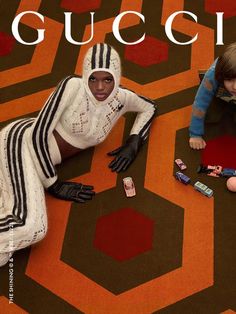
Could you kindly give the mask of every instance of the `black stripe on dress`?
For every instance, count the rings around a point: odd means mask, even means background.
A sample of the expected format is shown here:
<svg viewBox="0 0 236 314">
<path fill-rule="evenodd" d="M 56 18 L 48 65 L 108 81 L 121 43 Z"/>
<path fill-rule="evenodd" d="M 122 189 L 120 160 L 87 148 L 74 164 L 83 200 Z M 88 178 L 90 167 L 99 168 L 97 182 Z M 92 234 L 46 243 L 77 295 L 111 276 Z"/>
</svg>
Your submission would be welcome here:
<svg viewBox="0 0 236 314">
<path fill-rule="evenodd" d="M 103 57 L 104 49 L 104 45 L 102 42 L 100 45 L 99 61 L 99 68 L 103 68 Z"/>
<path fill-rule="evenodd" d="M 94 46 L 93 47 L 92 54 L 91 65 L 91 69 L 95 69 L 96 65 L 96 59 L 97 45 L 96 45 Z"/>
<path fill-rule="evenodd" d="M 110 62 L 111 52 L 111 48 L 108 44 L 107 46 L 107 50 L 106 59 L 106 68 L 109 68 L 110 66 Z"/>
<path fill-rule="evenodd" d="M 27 128 L 31 126 L 33 122 L 33 119 L 28 119 L 26 120 L 22 120 L 15 124 L 10 131 L 8 135 L 7 144 L 7 159 L 10 177 L 13 186 L 14 202 L 12 213 L 12 215 L 8 215 L 4 218 L 0 219 L 0 232 L 8 231 L 10 223 L 13 228 L 24 225 L 27 215 L 27 206 L 25 184 L 24 177 L 24 173 L 22 161 L 22 145 L 23 135 Z"/>
<path fill-rule="evenodd" d="M 55 169 L 51 161 L 48 145 L 48 133 L 49 129 L 57 111 L 60 104 L 61 99 L 67 83 L 71 78 L 76 76 L 69 76 L 60 83 L 57 89 L 52 96 L 48 101 L 43 109 L 40 113 L 38 117 L 32 133 L 32 137 L 33 145 L 38 161 L 45 177 L 48 178 L 52 177 L 56 175 Z M 36 142 L 38 138 L 39 143 Z"/>
</svg>

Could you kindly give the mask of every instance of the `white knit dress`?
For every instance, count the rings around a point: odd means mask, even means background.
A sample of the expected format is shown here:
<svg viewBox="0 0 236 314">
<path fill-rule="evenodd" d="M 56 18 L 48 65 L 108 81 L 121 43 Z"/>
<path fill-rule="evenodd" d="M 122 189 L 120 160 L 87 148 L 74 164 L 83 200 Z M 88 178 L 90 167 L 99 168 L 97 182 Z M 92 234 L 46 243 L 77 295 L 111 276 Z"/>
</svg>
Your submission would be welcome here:
<svg viewBox="0 0 236 314">
<path fill-rule="evenodd" d="M 151 101 L 119 86 L 121 72 L 119 56 L 113 48 L 105 44 L 98 44 L 88 50 L 84 60 L 83 69 L 83 78 L 76 76 L 70 76 L 61 81 L 56 89 L 50 96 L 36 118 L 23 119 L 12 123 L 0 131 L 0 267 L 8 261 L 10 254 L 15 251 L 28 246 L 40 240 L 47 234 L 47 216 L 45 202 L 44 189 L 53 184 L 58 179 L 55 165 L 61 163 L 61 156 L 53 134 L 55 129 L 63 139 L 75 147 L 83 149 L 99 144 L 105 139 L 119 118 L 128 111 L 138 113 L 130 134 L 139 134 L 143 140 L 147 138 L 150 126 L 156 110 L 155 104 Z M 114 77 L 114 89 L 105 101 L 97 101 L 88 87 L 88 81 L 91 74 L 96 71 L 106 71 Z"/>
</svg>

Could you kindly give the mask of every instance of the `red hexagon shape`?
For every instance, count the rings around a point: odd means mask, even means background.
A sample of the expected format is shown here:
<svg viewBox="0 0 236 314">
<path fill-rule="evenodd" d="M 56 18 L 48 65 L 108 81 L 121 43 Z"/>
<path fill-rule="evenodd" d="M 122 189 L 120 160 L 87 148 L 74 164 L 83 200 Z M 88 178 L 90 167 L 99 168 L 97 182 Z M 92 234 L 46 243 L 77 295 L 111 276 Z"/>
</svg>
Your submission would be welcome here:
<svg viewBox="0 0 236 314">
<path fill-rule="evenodd" d="M 87 12 L 93 10 L 95 10 L 99 8 L 101 4 L 101 0 L 89 0 L 91 1 L 83 0 L 76 0 L 78 1 L 72 0 L 62 0 L 60 6 L 65 9 L 72 12 L 77 13 L 82 13 Z"/>
<path fill-rule="evenodd" d="M 223 0 L 225 1 L 219 0 L 205 0 L 205 11 L 212 14 L 216 14 L 216 12 L 224 12 L 223 18 L 229 18 L 235 16 L 236 14 L 236 4 L 235 0 Z"/>
<path fill-rule="evenodd" d="M 13 49 L 15 42 L 15 41 L 14 37 L 3 32 L 0 32 L 0 56 L 4 56 L 10 54 Z"/>
<path fill-rule="evenodd" d="M 167 60 L 168 58 L 168 54 L 169 46 L 167 43 L 150 36 L 146 36 L 144 41 L 138 44 L 134 45 L 129 45 L 125 47 L 125 59 L 126 59 L 143 67 L 147 67 L 153 65 L 153 64 L 157 64 Z"/>
<path fill-rule="evenodd" d="M 206 148 L 202 151 L 201 160 L 204 165 L 220 165 L 224 168 L 232 168 L 236 169 L 236 158 L 235 160 L 236 152 L 236 137 L 228 135 L 222 135 L 224 136 L 220 136 L 208 141 L 207 142 Z"/>
<path fill-rule="evenodd" d="M 122 208 L 117 211 L 99 218 L 96 225 L 95 237 L 94 242 L 94 246 L 101 251 L 119 261 L 127 260 L 133 257 L 150 250 L 152 247 L 154 228 L 154 221 L 131 208 Z"/>
</svg>

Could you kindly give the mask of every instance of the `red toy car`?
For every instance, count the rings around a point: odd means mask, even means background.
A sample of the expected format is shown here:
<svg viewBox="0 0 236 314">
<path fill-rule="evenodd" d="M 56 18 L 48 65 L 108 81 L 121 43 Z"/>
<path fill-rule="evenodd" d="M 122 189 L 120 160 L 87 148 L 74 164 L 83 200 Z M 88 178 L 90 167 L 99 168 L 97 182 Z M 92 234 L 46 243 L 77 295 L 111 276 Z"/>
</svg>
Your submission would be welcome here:
<svg viewBox="0 0 236 314">
<path fill-rule="evenodd" d="M 123 183 L 125 192 L 127 197 L 132 197 L 136 195 L 135 187 L 133 181 L 131 177 L 127 177 L 123 178 Z"/>
</svg>

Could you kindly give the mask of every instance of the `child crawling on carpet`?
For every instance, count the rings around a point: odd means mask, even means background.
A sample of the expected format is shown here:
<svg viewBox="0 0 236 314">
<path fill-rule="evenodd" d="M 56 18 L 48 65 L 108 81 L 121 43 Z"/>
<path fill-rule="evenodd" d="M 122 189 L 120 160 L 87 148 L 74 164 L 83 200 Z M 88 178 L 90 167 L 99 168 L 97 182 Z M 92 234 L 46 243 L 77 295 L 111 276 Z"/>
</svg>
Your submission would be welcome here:
<svg viewBox="0 0 236 314">
<path fill-rule="evenodd" d="M 217 58 L 205 74 L 203 79 L 199 87 L 194 101 L 190 126 L 189 130 L 190 134 L 189 144 L 192 149 L 205 149 L 206 143 L 203 138 L 204 132 L 204 122 L 208 120 L 212 122 L 219 122 L 225 110 L 229 110 L 234 115 L 234 119 L 236 123 L 236 43 L 232 43 L 231 45 L 227 46 L 223 54 Z M 236 192 L 236 177 L 228 178 L 227 186 L 230 190 Z M 221 99 L 223 101 L 217 101 L 217 99 Z"/>
<path fill-rule="evenodd" d="M 116 172 L 125 171 L 134 160 L 140 148 L 148 136 L 150 127 L 156 111 L 156 105 L 151 101 L 119 86 L 121 74 L 121 68 L 119 55 L 112 47 L 101 42 L 90 48 L 85 56 L 83 64 L 83 78 L 74 75 L 67 77 L 60 82 L 56 89 L 50 96 L 36 118 L 27 118 L 12 122 L 0 131 L 0 267 L 6 264 L 14 251 L 24 248 L 43 239 L 47 230 L 47 218 L 44 189 L 46 189 L 50 194 L 59 199 L 82 203 L 92 199 L 95 193 L 93 186 L 72 182 L 63 182 L 58 179 L 55 165 L 61 163 L 64 159 L 77 154 L 81 150 L 103 142 L 119 118 L 127 112 L 138 112 L 129 136 L 124 145 L 109 153 L 114 158 L 108 166 L 111 170 Z"/>
</svg>

